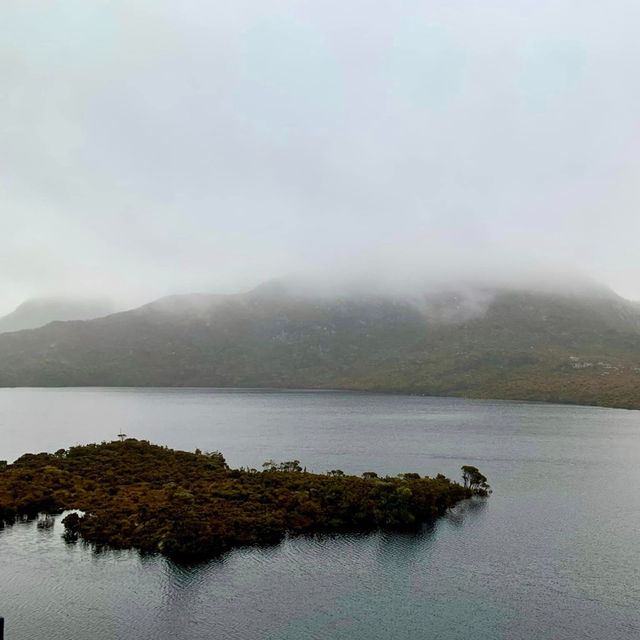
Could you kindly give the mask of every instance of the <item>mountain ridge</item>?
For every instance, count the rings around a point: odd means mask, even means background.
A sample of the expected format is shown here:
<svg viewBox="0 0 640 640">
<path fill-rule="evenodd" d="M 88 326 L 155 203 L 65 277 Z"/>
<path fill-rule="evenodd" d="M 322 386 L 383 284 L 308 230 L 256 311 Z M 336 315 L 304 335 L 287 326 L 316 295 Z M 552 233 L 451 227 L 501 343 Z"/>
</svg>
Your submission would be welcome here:
<svg viewBox="0 0 640 640">
<path fill-rule="evenodd" d="M 410 297 L 375 295 L 319 297 L 297 295 L 283 287 L 259 288 L 244 294 L 187 294 L 164 297 L 138 308 L 92 320 L 55 322 L 39 329 L 0 335 L 0 386 L 159 386 L 327 388 L 529 400 L 640 408 L 640 308 L 612 292 L 599 290 L 567 294 L 501 288 L 427 293 Z"/>
<path fill-rule="evenodd" d="M 16 309 L 0 318 L 0 333 L 18 331 L 38 328 L 55 321 L 84 320 L 105 316 L 114 312 L 114 305 L 106 299 L 78 299 L 55 297 L 29 299 L 19 305 Z"/>
</svg>

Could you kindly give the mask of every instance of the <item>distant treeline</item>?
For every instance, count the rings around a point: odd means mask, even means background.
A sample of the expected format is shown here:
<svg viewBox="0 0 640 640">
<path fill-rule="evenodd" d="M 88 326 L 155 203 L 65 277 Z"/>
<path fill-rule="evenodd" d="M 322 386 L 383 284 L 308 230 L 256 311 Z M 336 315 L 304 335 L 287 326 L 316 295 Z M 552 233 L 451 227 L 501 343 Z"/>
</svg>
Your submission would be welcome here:
<svg viewBox="0 0 640 640">
<path fill-rule="evenodd" d="M 73 447 L 52 453 L 25 454 L 13 464 L 0 466 L 0 519 L 7 522 L 65 510 L 80 510 L 64 518 L 65 537 L 70 540 L 81 538 L 96 545 L 117 548 L 135 548 L 143 552 L 159 552 L 170 557 L 184 560 L 211 557 L 236 546 L 277 543 L 288 533 L 368 531 L 378 529 L 410 529 L 440 515 L 461 500 L 490 492 L 485 477 L 474 467 L 463 467 L 464 486 L 441 475 L 431 478 L 412 473 L 380 478 L 372 471 L 360 477 L 347 475 L 336 469 L 323 474 L 306 473 L 297 461 L 265 463 L 263 470 L 247 469 L 231 470 L 219 452 L 206 453 L 177 451 L 132 439 L 123 441 Z"/>
</svg>

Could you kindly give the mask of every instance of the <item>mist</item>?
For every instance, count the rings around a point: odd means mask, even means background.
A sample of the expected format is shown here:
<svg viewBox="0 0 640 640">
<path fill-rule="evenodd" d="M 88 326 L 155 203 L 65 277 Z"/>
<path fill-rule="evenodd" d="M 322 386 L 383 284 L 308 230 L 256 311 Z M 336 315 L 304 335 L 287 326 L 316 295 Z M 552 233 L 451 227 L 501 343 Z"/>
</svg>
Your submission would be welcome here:
<svg viewBox="0 0 640 640">
<path fill-rule="evenodd" d="M 636 70 L 640 49 L 636 34 L 640 8 L 635 2 L 456 2 L 382 3 L 234 2 L 233 6 L 200 2 L 68 2 L 7 2 L 2 9 L 0 62 L 6 99 L 1 102 L 0 313 L 33 296 L 99 295 L 114 299 L 120 307 L 136 305 L 164 294 L 195 291 L 227 293 L 246 290 L 274 277 L 300 281 L 319 290 L 368 282 L 383 290 L 459 282 L 559 283 L 593 278 L 629 298 L 640 298 L 638 146 L 640 82 Z"/>
</svg>

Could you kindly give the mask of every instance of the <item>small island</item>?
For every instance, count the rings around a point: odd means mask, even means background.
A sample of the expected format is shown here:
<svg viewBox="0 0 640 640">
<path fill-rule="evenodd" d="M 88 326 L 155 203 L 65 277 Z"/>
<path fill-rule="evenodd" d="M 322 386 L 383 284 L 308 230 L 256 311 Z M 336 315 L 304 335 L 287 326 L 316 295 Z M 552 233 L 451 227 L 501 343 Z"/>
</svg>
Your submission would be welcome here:
<svg viewBox="0 0 640 640">
<path fill-rule="evenodd" d="M 0 466 L 0 521 L 10 523 L 19 518 L 35 518 L 41 513 L 52 514 L 75 510 L 64 518 L 65 537 L 70 540 L 82 539 L 99 547 L 134 548 L 142 552 L 160 553 L 177 560 L 196 560 L 216 556 L 234 547 L 278 543 L 287 534 L 326 532 L 338 533 L 412 529 L 440 515 L 459 502 L 475 495 L 486 496 L 490 491 L 485 477 L 473 466 L 463 466 L 463 485 L 453 482 L 439 473 L 435 478 L 407 472 L 396 477 L 380 477 L 374 472 L 365 472 L 361 477 L 346 475 L 340 469 L 321 474 L 306 472 L 297 461 L 266 462 L 261 469 L 230 469 L 222 454 L 178 451 L 125 437 L 119 441 L 60 449 L 54 453 L 25 454 L 13 464 Z"/>
</svg>

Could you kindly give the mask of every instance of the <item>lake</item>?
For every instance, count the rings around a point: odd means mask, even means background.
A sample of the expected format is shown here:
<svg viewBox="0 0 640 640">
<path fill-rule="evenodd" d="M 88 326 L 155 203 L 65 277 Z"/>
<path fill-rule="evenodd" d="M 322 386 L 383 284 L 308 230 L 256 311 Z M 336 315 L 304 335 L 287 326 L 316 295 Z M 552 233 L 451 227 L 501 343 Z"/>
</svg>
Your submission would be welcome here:
<svg viewBox="0 0 640 640">
<path fill-rule="evenodd" d="M 208 563 L 184 567 L 159 557 L 141 557 L 135 552 L 96 552 L 85 544 L 65 544 L 59 519 L 52 530 L 38 530 L 32 522 L 0 528 L 0 615 L 6 616 L 6 640 L 209 639 L 295 640 L 504 639 L 637 639 L 640 633 L 640 413 L 634 411 L 527 403 L 339 392 L 191 389 L 0 389 L 0 458 L 11 461 L 25 452 L 52 451 L 75 444 L 114 439 L 119 433 L 180 449 L 221 450 L 231 466 L 259 467 L 265 459 L 297 460 L 316 472 L 339 468 L 350 474 L 415 472 L 459 478 L 461 464 L 478 466 L 495 490 L 490 499 L 467 501 L 418 534 L 295 537 L 275 547 L 237 550 Z"/>
</svg>

